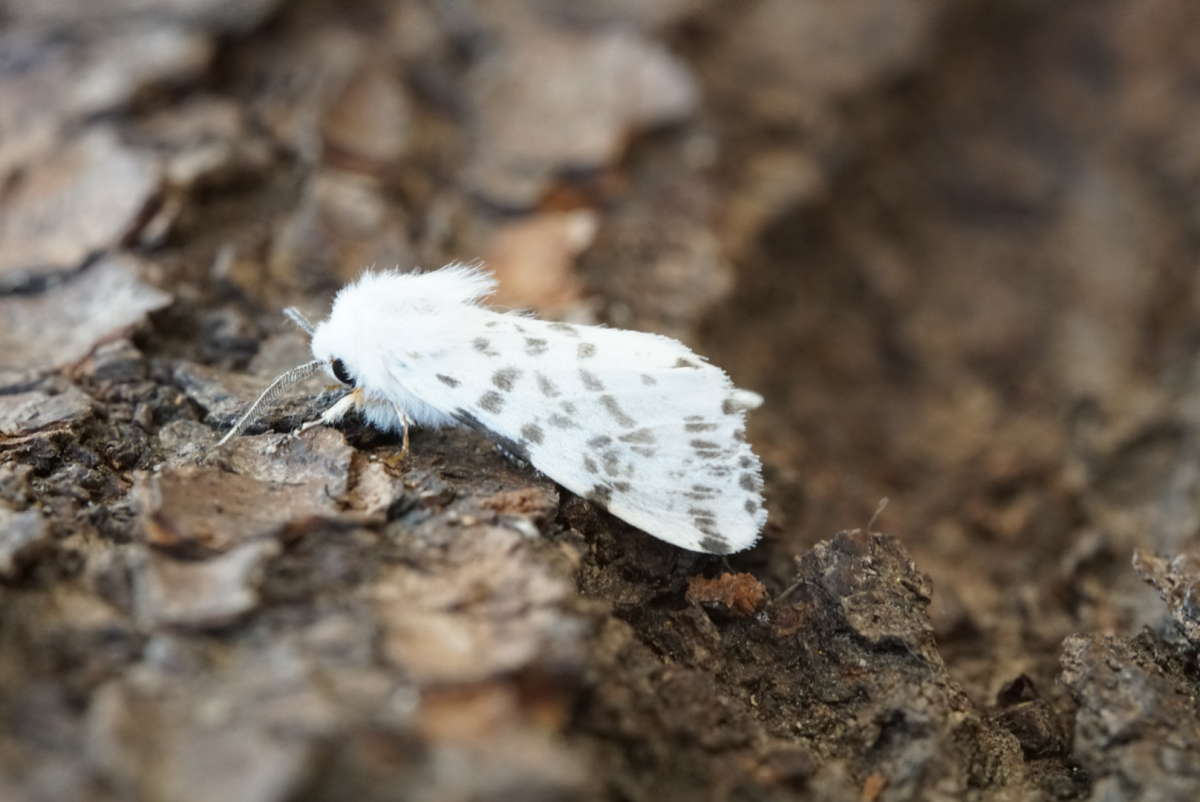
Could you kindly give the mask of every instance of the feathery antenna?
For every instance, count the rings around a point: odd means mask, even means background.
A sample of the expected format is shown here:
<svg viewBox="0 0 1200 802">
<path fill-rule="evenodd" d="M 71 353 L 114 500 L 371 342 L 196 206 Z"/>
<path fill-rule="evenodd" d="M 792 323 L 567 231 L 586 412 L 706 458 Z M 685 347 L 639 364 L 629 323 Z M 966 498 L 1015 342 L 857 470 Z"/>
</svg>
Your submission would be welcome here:
<svg viewBox="0 0 1200 802">
<path fill-rule="evenodd" d="M 873 514 L 867 523 L 865 528 L 868 533 L 872 532 L 872 527 L 887 507 L 889 503 L 889 497 L 883 497 L 879 502 Z"/>
<path fill-rule="evenodd" d="M 283 310 L 283 314 L 306 333 L 310 336 L 313 335 L 315 328 L 311 322 L 295 307 L 289 307 Z"/>
<path fill-rule="evenodd" d="M 275 399 L 285 388 L 302 380 L 316 372 L 323 364 L 318 360 L 314 360 L 295 367 L 278 376 L 258 397 L 248 409 L 214 447 L 219 448 L 231 439 L 241 433 L 253 421 L 253 417 L 262 405 Z"/>
</svg>

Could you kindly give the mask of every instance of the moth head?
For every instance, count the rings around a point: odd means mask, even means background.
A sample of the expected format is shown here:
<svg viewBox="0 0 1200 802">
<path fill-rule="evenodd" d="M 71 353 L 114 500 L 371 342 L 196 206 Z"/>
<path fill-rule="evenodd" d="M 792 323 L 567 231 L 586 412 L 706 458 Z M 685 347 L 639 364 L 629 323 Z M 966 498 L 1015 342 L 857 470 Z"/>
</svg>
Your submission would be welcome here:
<svg viewBox="0 0 1200 802">
<path fill-rule="evenodd" d="M 359 374 L 353 363 L 340 356 L 338 352 L 319 347 L 315 339 L 312 350 L 314 357 L 320 364 L 329 376 L 348 388 L 353 389 L 359 386 L 358 378 Z"/>
<path fill-rule="evenodd" d="M 348 388 L 357 388 L 360 384 L 361 372 L 353 359 L 347 357 L 354 351 L 351 343 L 348 343 L 337 327 L 330 326 L 327 322 L 319 325 L 314 330 L 311 343 L 312 356 L 320 363 L 329 376 Z"/>
</svg>

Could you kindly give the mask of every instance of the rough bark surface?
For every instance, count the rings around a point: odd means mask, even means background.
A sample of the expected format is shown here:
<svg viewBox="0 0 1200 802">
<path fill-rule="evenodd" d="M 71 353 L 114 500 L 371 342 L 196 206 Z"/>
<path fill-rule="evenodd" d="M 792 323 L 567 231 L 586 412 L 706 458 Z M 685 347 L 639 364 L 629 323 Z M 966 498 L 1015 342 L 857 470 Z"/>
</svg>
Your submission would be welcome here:
<svg viewBox="0 0 1200 802">
<path fill-rule="evenodd" d="M 1191 0 L 976 0 L 486 1 L 0 0 L 0 799 L 288 802 L 334 800 L 863 800 L 1200 800 L 1200 162 L 1200 7 Z M 768 399 L 748 433 L 765 460 L 770 523 L 757 549 L 725 559 L 681 552 L 618 522 L 465 431 L 417 431 L 406 459 L 397 440 L 356 423 L 287 435 L 337 397 L 319 379 L 300 386 L 225 450 L 210 447 L 275 374 L 307 358 L 305 337 L 278 314 L 292 304 L 319 318 L 335 290 L 367 265 L 426 265 L 485 258 L 503 281 L 503 302 L 562 319 L 655 330 L 683 338 Z"/>
</svg>

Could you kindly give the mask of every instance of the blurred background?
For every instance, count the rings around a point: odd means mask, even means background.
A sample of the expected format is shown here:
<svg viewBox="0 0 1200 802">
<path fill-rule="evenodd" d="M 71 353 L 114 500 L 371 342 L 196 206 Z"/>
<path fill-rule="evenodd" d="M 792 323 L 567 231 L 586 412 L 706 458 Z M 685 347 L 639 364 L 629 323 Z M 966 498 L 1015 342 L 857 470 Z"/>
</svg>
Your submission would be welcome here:
<svg viewBox="0 0 1200 802">
<path fill-rule="evenodd" d="M 595 0 L 0 0 L 0 719 L 0 798 L 17 800 L 582 799 L 1200 799 L 1200 714 L 1196 711 L 1200 503 L 1200 6 L 1189 0 L 750 0 Z M 305 359 L 305 340 L 278 315 L 289 304 L 321 318 L 333 293 L 367 266 L 429 267 L 481 258 L 500 277 L 499 303 L 558 319 L 658 331 L 682 339 L 767 398 L 748 433 L 765 461 L 770 522 L 759 547 L 726 563 L 678 553 L 591 511 L 460 434 L 424 433 L 408 475 L 388 463 L 396 442 L 358 428 L 294 447 L 277 436 L 314 409 L 313 394 L 287 402 L 220 468 L 195 468 L 195 456 L 279 370 Z M 903 545 L 809 551 L 841 530 L 863 528 L 883 497 L 891 501 L 874 526 Z M 707 597 L 690 580 L 747 573 L 753 604 Z M 798 577 L 792 605 L 763 606 Z M 850 559 L 844 581 L 819 567 Z"/>
</svg>

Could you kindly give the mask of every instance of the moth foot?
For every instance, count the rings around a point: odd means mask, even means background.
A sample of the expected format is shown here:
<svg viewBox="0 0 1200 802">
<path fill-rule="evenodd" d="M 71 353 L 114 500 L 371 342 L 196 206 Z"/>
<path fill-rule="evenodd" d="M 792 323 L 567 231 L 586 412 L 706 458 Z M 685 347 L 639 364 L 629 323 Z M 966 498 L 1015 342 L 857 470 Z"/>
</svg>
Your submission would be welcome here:
<svg viewBox="0 0 1200 802">
<path fill-rule="evenodd" d="M 394 405 L 395 411 L 400 422 L 402 437 L 402 443 L 400 455 L 400 459 L 407 459 L 411 453 L 410 444 L 410 429 L 413 424 L 412 420 L 403 410 L 399 405 Z"/>
<path fill-rule="evenodd" d="M 315 427 L 323 424 L 326 422 L 322 418 L 318 418 L 303 423 L 290 432 L 290 437 L 298 439 L 302 434 Z"/>
<path fill-rule="evenodd" d="M 409 455 L 407 452 L 402 451 L 378 457 L 379 462 L 382 463 L 386 471 L 392 474 L 402 474 L 405 470 Z"/>
</svg>

